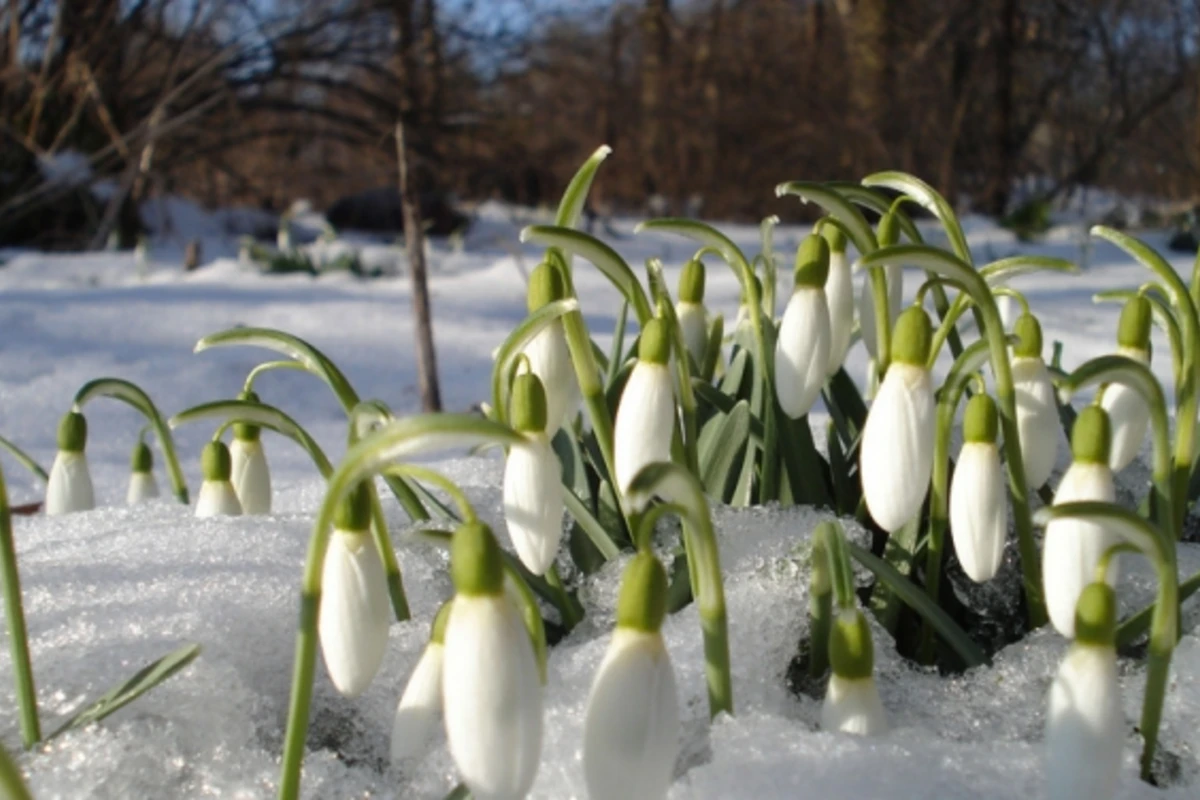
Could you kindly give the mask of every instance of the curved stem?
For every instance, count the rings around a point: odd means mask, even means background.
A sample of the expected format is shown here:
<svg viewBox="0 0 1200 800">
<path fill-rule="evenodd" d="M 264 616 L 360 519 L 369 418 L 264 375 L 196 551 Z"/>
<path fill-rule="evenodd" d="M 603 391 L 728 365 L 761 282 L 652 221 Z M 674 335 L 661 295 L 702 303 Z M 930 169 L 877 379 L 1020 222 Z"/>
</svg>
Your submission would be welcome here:
<svg viewBox="0 0 1200 800">
<path fill-rule="evenodd" d="M 395 464 L 383 468 L 379 473 L 406 477 L 432 484 L 445 491 L 458 508 L 464 522 L 475 522 L 478 518 L 475 509 L 466 495 L 455 483 L 437 471 L 421 466 L 413 464 Z"/>
<path fill-rule="evenodd" d="M 236 423 L 251 424 L 271 430 L 292 440 L 308 453 L 321 475 L 326 479 L 333 471 L 333 466 L 319 445 L 301 425 L 279 409 L 263 403 L 240 400 L 223 400 L 198 405 L 180 412 L 170 418 L 169 424 L 172 429 L 184 424 L 214 417 L 222 418 L 222 424 L 212 438 L 217 439 L 226 427 Z"/>
<path fill-rule="evenodd" d="M 27 750 L 41 740 L 41 731 L 37 705 L 37 700 L 25 621 L 16 552 L 6 488 L 2 470 L 0 470 L 0 574 L 2 578 L 5 612 L 9 635 L 11 656 L 18 703 L 23 744 Z"/>
<path fill-rule="evenodd" d="M 0 436 L 0 449 L 6 450 L 11 455 L 23 466 L 44 483 L 49 482 L 48 474 L 45 469 L 19 447 L 9 440 Z"/>
<path fill-rule="evenodd" d="M 1009 297 L 1016 300 L 1021 307 L 1023 314 L 1031 314 L 1031 309 L 1027 299 L 1023 293 L 1018 290 L 1005 286 L 996 286 L 991 288 L 993 296 L 1002 296 Z"/>
<path fill-rule="evenodd" d="M 409 606 L 398 561 L 388 533 L 386 519 L 373 480 L 367 486 L 372 522 L 372 536 L 383 563 L 392 608 L 397 621 L 404 622 L 411 618 L 411 610 Z"/>
<path fill-rule="evenodd" d="M 293 359 L 285 359 L 265 362 L 259 364 L 250 370 L 243 384 L 243 392 L 254 392 L 254 384 L 258 377 L 267 372 L 282 369 L 300 371 L 308 371 L 307 367 L 302 363 Z"/>
</svg>

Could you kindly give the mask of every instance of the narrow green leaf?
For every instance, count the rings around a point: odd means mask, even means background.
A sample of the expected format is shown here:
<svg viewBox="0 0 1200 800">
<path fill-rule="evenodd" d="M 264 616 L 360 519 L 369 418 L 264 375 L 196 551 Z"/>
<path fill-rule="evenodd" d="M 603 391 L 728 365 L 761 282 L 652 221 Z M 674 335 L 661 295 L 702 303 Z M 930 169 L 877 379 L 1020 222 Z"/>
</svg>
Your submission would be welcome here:
<svg viewBox="0 0 1200 800">
<path fill-rule="evenodd" d="M 564 505 L 567 511 L 607 561 L 620 555 L 620 550 L 605 528 L 587 508 L 586 504 L 580 499 L 570 487 L 564 485 L 563 490 Z"/>
<path fill-rule="evenodd" d="M 834 189 L 822 183 L 799 181 L 792 181 L 776 185 L 776 196 L 795 195 L 805 202 L 814 202 L 839 221 L 845 226 L 856 249 L 862 256 L 877 250 L 878 244 L 874 231 L 858 209 Z"/>
<path fill-rule="evenodd" d="M 558 248 L 570 254 L 577 255 L 589 261 L 607 277 L 630 304 L 637 316 L 639 324 L 643 325 L 653 314 L 644 289 L 631 269 L 621 256 L 607 244 L 588 234 L 564 227 L 533 225 L 522 230 L 520 236 L 522 242 L 527 242 Z"/>
<path fill-rule="evenodd" d="M 701 478 L 708 494 L 717 497 L 722 495 L 737 455 L 744 446 L 748 438 L 750 429 L 750 416 L 749 405 L 744 400 L 736 403 L 729 414 L 712 418 L 709 423 L 712 428 L 713 434 L 706 443 L 703 433 L 700 438 L 700 452 Z"/>
<path fill-rule="evenodd" d="M 333 466 L 317 443 L 306 430 L 281 410 L 264 403 L 239 400 L 223 400 L 198 405 L 180 412 L 168 420 L 171 428 L 200 420 L 217 418 L 226 423 L 250 423 L 273 431 L 293 440 L 307 452 L 323 478 L 328 478 L 333 470 Z"/>
<path fill-rule="evenodd" d="M 722 344 L 724 336 L 724 316 L 718 313 L 714 315 L 710 323 L 705 353 L 704 362 L 701 366 L 700 375 L 706 383 L 710 383 L 714 377 L 717 366 L 722 357 Z"/>
<path fill-rule="evenodd" d="M 612 344 L 608 360 L 605 383 L 606 387 L 611 386 L 615 379 L 624 359 L 623 351 L 625 338 L 627 331 L 627 319 L 630 302 L 623 299 L 614 330 Z"/>
<path fill-rule="evenodd" d="M 30 456 L 12 442 L 4 437 L 0 437 L 0 448 L 6 451 L 24 467 L 43 482 L 48 482 L 48 473 Z"/>
<path fill-rule="evenodd" d="M 570 228 L 576 225 L 586 204 L 586 200 L 597 171 L 612 150 L 608 145 L 601 145 L 581 166 L 568 185 L 560 202 L 555 221 L 556 225 Z"/>
<path fill-rule="evenodd" d="M 1023 254 L 994 261 L 978 270 L 990 287 L 998 286 L 1011 279 L 1022 275 L 1047 271 L 1076 274 L 1080 272 L 1078 265 L 1065 259 L 1027 254 Z"/>
<path fill-rule="evenodd" d="M 936 217 L 942 225 L 956 255 L 969 266 L 973 262 L 969 246 L 958 219 L 949 203 L 927 183 L 909 174 L 897 171 L 884 171 L 867 176 L 862 180 L 862 184 L 869 187 L 885 187 L 904 194 L 910 197 Z"/>
<path fill-rule="evenodd" d="M 897 574 L 907 580 L 911 574 L 916 558 L 922 515 L 918 516 L 888 536 L 884 550 L 884 560 Z M 901 599 L 890 583 L 878 581 L 871 594 L 870 605 L 873 612 L 882 626 L 894 635 L 899 621 L 900 605 Z"/>
</svg>

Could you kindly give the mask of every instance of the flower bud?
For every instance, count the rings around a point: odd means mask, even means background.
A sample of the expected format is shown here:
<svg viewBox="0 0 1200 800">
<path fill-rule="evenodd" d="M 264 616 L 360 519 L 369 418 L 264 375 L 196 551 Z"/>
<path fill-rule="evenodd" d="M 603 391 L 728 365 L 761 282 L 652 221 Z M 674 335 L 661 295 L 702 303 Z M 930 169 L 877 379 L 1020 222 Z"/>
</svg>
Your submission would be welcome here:
<svg viewBox="0 0 1200 800">
<path fill-rule="evenodd" d="M 503 483 L 503 506 L 508 531 L 522 563 L 535 575 L 543 575 L 554 562 L 562 536 L 563 524 L 562 466 L 544 431 L 545 402 L 538 378 L 531 374 L 523 374 L 514 382 L 513 399 L 513 419 L 516 430 L 525 434 L 525 442 L 511 446 L 506 462 Z"/>
<path fill-rule="evenodd" d="M 159 496 L 159 491 L 152 470 L 153 459 L 151 450 L 147 444 L 139 439 L 134 448 L 131 458 L 131 475 L 126 500 L 128 505 L 132 506 L 146 502 Z"/>
<path fill-rule="evenodd" d="M 670 460 L 670 449 L 676 414 L 672 377 L 667 366 L 670 345 L 666 326 L 660 320 L 652 319 L 647 322 L 640 339 L 639 356 L 622 393 L 614 425 L 615 478 L 620 491 L 627 493 L 634 477 L 646 464 Z"/>
<path fill-rule="evenodd" d="M 242 514 L 242 507 L 231 482 L 232 462 L 230 452 L 224 443 L 217 439 L 208 443 L 202 452 L 202 471 L 203 479 L 197 500 L 195 515 L 200 518 L 225 515 L 234 516 Z"/>
<path fill-rule="evenodd" d="M 809 235 L 802 243 L 796 257 L 795 288 L 783 315 L 775 348 L 775 372 L 777 397 L 781 407 L 788 416 L 795 419 L 807 414 L 818 396 L 827 376 L 832 334 L 829 310 L 824 290 L 829 268 L 828 246 L 822 236 Z"/>
<path fill-rule="evenodd" d="M 821 727 L 825 730 L 868 736 L 885 733 L 887 729 L 886 713 L 882 705 L 873 676 L 873 646 L 867 621 L 859 609 L 842 609 L 836 616 L 830 631 L 829 654 L 832 671 L 822 708 Z"/>
<path fill-rule="evenodd" d="M 831 377 L 843 365 L 850 343 L 854 322 L 855 300 L 850 267 L 846 254 L 846 242 L 844 234 L 834 225 L 826 225 L 822 231 L 830 250 L 828 273 L 824 288 L 830 321 L 830 346 L 826 372 Z"/>
<path fill-rule="evenodd" d="M 1011 363 L 1019 444 L 1027 485 L 1035 488 L 1043 486 L 1050 476 L 1056 462 L 1061 432 L 1056 393 L 1041 354 L 1043 345 L 1041 328 L 1036 318 L 1029 314 L 1022 314 L 1016 321 L 1014 329 L 1019 341 L 1013 348 L 1014 357 Z"/>
<path fill-rule="evenodd" d="M 994 577 L 1001 564 L 1008 526 L 1006 486 L 997 445 L 998 417 L 995 404 L 989 395 L 979 393 L 968 403 L 964 424 L 964 443 L 957 461 L 950 490 L 949 505 L 951 533 L 958 559 L 967 575 L 976 582 L 983 582 Z"/>
<path fill-rule="evenodd" d="M 434 736 L 443 711 L 443 688 L 444 636 L 452 601 L 448 601 L 439 608 L 432 625 L 430 639 L 407 683 L 394 718 L 390 752 L 393 763 L 421 757 Z"/>
<path fill-rule="evenodd" d="M 80 413 L 73 411 L 66 414 L 60 422 L 57 433 L 58 449 L 48 477 L 44 506 L 46 515 L 56 515 L 91 510 L 95 505 L 93 486 L 85 453 L 87 426 L 85 417 Z"/>
</svg>

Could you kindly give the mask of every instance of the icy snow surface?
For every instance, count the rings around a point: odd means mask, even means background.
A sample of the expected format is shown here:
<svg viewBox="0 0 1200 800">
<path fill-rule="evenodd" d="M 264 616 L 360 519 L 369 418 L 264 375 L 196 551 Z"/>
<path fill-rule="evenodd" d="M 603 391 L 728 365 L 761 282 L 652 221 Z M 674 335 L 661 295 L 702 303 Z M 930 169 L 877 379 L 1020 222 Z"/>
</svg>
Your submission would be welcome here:
<svg viewBox="0 0 1200 800">
<path fill-rule="evenodd" d="M 188 640 L 205 650 L 188 669 L 102 724 L 59 739 L 20 759 L 37 798 L 268 797 L 274 793 L 290 683 L 300 570 L 322 486 L 301 450 L 270 433 L 264 437 L 276 482 L 275 515 L 263 518 L 197 520 L 168 499 L 134 510 L 121 507 L 138 419 L 132 409 L 99 399 L 88 406 L 89 452 L 101 510 L 62 518 L 18 517 L 15 526 L 39 696 L 46 729 L 141 666 Z M 671 798 L 1021 798 L 1041 796 L 1040 740 L 1045 691 L 1067 643 L 1045 630 L 999 653 L 994 664 L 955 678 L 938 677 L 900 662 L 883 631 L 875 632 L 880 690 L 895 730 L 881 739 L 863 740 L 817 732 L 818 702 L 789 692 L 783 678 L 806 627 L 806 539 L 820 517 L 806 510 L 717 510 L 725 573 L 737 715 L 708 727 L 700 630 L 694 606 L 669 619 L 664 630 L 678 677 L 685 737 Z M 152 275 L 139 281 L 131 253 L 72 255 L 6 251 L 0 278 L 0 429 L 47 466 L 53 457 L 56 422 L 84 381 L 109 374 L 142 384 L 166 414 L 237 392 L 248 369 L 273 355 L 240 347 L 190 354 L 199 336 L 237 324 L 278 327 L 310 340 L 340 365 L 363 397 L 380 397 L 402 413 L 418 407 L 408 282 L 403 276 L 366 282 L 344 275 L 263 277 L 238 267 L 230 228 L 181 205 L 174 230 L 151 241 Z M 398 696 L 423 647 L 431 614 L 450 592 L 445 553 L 407 532 L 395 536 L 415 620 L 393 626 L 382 673 L 361 698 L 342 699 L 319 666 L 302 788 L 310 798 L 442 798 L 457 778 L 441 738 L 419 764 L 387 765 L 388 737 Z M 524 276 L 538 255 L 516 243 L 516 233 L 533 215 L 490 204 L 462 248 L 431 242 L 431 287 L 444 399 L 451 410 L 464 410 L 488 396 L 491 352 L 524 314 Z M 621 563 L 614 563 L 580 585 L 589 618 L 551 652 L 542 766 L 532 797 L 554 800 L 586 796 L 579 753 L 583 703 L 608 639 Z M 1107 244 L 1094 244 L 1085 276 L 1030 276 L 1014 281 L 1042 316 L 1046 341 L 1063 340 L 1067 368 L 1112 349 L 1119 306 L 1091 304 L 1095 290 L 1139 286 L 1147 274 Z M 1194 798 L 1200 791 L 1200 638 L 1189 632 L 1177 650 L 1161 740 L 1180 777 L 1164 792 L 1136 781 L 1137 723 L 1144 672 L 1123 661 L 1127 732 L 1122 798 Z M 327 388 L 308 376 L 278 371 L 260 379 L 259 394 L 307 426 L 334 459 L 344 448 L 344 417 Z M 966 232 L 981 262 L 1027 250 L 1077 259 L 1081 246 L 1067 230 L 1038 245 L 1022 245 L 984 220 L 970 218 Z M 499 462 L 486 458 L 441 462 L 500 532 Z M 693 245 L 667 236 L 631 236 L 633 220 L 617 220 L 617 248 L 637 270 L 649 255 L 664 258 L 672 287 Z M 616 293 L 596 271 L 579 261 L 576 283 L 597 341 L 605 347 L 618 310 Z M 8 652 L 0 657 L 0 740 L 13 753 L 20 747 Z M 708 274 L 708 303 L 732 319 L 739 291 L 731 272 L 713 263 Z M 197 455 L 212 429 L 198 424 L 176 433 L 193 493 L 199 478 Z M 1122 606 L 1132 611 L 1153 597 L 1149 570 L 1129 559 Z M 189 224 L 205 237 L 206 268 L 185 275 L 178 264 Z M 5 456 L 3 464 L 13 503 L 39 500 L 39 485 Z M 783 226 L 774 237 L 785 269 L 805 228 Z M 750 253 L 758 251 L 756 226 L 721 226 Z M 1181 574 L 1200 570 L 1200 547 L 1182 547 Z M 1156 371 L 1169 382 L 1166 342 L 1156 334 Z M 855 347 L 849 369 L 861 376 L 866 357 Z M 403 514 L 389 505 L 395 530 L 405 531 Z M 1130 468 L 1133 482 L 1146 476 L 1141 463 Z"/>
</svg>

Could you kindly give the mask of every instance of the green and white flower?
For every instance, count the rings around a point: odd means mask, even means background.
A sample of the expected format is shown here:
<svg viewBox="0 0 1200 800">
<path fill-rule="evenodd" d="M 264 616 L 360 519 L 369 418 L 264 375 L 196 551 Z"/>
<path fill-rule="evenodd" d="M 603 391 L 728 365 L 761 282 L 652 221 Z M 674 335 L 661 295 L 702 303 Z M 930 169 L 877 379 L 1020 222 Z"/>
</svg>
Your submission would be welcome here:
<svg viewBox="0 0 1200 800">
<path fill-rule="evenodd" d="M 959 454 L 950 490 L 949 505 L 951 532 L 959 562 L 968 576 L 977 583 L 993 578 L 1001 565 L 1008 528 L 1008 514 L 1005 478 L 997 445 L 998 419 L 995 403 L 988 394 L 977 394 L 967 404 L 964 422 L 964 444 Z"/>
<path fill-rule="evenodd" d="M 830 343 L 826 374 L 832 376 L 843 365 L 850 345 L 854 324 L 855 301 L 850 264 L 846 255 L 846 236 L 837 228 L 829 224 L 821 231 L 829 246 L 829 263 L 828 274 L 824 287 L 830 322 Z"/>
<path fill-rule="evenodd" d="M 807 415 L 826 380 L 831 344 L 831 320 L 824 289 L 829 273 L 829 248 L 824 238 L 812 233 L 801 243 L 796 256 L 793 292 L 784 312 L 779 330 L 774 357 L 777 398 L 783 411 L 794 419 Z"/>
<path fill-rule="evenodd" d="M 1099 405 L 1110 415 L 1112 438 L 1108 464 L 1115 473 L 1130 465 L 1140 450 L 1149 430 L 1150 412 L 1146 402 L 1137 391 L 1123 384 L 1115 384 L 1104 387 Z M 1151 310 L 1150 301 L 1138 295 L 1128 300 L 1121 313 L 1118 332 L 1118 354 L 1148 366 L 1150 362 L 1150 338 Z"/>
<path fill-rule="evenodd" d="M 252 424 L 236 423 L 233 427 L 233 441 L 230 447 L 232 465 L 231 480 L 245 514 L 269 514 L 271 510 L 272 492 L 269 468 L 261 440 L 261 427 Z M 252 392 L 244 392 L 238 399 L 257 403 L 258 397 Z"/>
<path fill-rule="evenodd" d="M 1056 394 L 1049 372 L 1042 358 L 1042 331 L 1037 319 L 1029 314 L 1022 314 L 1014 324 L 1014 331 L 1020 340 L 1013 347 L 1011 366 L 1020 449 L 1028 486 L 1042 487 L 1049 478 L 1057 460 L 1061 426 L 1058 414 Z"/>
<path fill-rule="evenodd" d="M 218 439 L 207 443 L 202 453 L 202 473 L 203 479 L 198 496 L 195 512 L 197 517 L 233 516 L 242 515 L 242 507 L 231 482 L 232 465 L 230 452 L 227 446 Z"/>
<path fill-rule="evenodd" d="M 503 505 L 508 531 L 518 555 L 524 565 L 536 575 L 543 575 L 554 562 L 562 536 L 563 526 L 562 467 L 546 433 L 547 400 L 541 382 L 535 374 L 527 373 L 516 377 L 513 386 L 511 412 L 513 428 L 525 436 L 525 443 L 511 447 L 506 462 L 503 485 Z"/>
<path fill-rule="evenodd" d="M 561 319 L 556 319 L 539 332 L 525 347 L 523 352 L 529 363 L 529 370 L 541 380 L 547 399 L 546 434 L 551 437 L 573 417 L 580 401 L 580 392 Z M 562 277 L 552 265 L 544 262 L 536 267 L 530 276 L 527 303 L 530 312 L 536 311 L 551 302 L 562 299 L 567 295 Z"/>
<path fill-rule="evenodd" d="M 58 428 L 57 439 L 58 449 L 49 474 L 43 511 L 48 515 L 58 515 L 94 509 L 95 504 L 93 486 L 85 453 L 87 434 L 86 418 L 80 413 L 72 411 L 63 416 Z"/>
<path fill-rule="evenodd" d="M 823 730 L 866 736 L 880 735 L 888 731 L 887 718 L 873 676 L 873 645 L 868 624 L 864 615 L 859 609 L 843 609 L 838 612 L 830 631 L 829 650 L 831 673 L 821 711 L 821 726 Z"/>
<path fill-rule="evenodd" d="M 126 499 L 127 505 L 134 506 L 159 497 L 159 490 L 152 470 L 153 464 L 152 452 L 147 444 L 143 441 L 139 440 L 135 446 L 131 460 L 131 474 Z"/>
<path fill-rule="evenodd" d="M 704 265 L 701 261 L 695 259 L 687 262 L 682 271 L 679 284 L 679 299 L 676 304 L 675 309 L 686 348 L 693 361 L 699 366 L 703 366 L 708 343 L 708 314 L 704 304 L 706 273 Z"/>
<path fill-rule="evenodd" d="M 420 757 L 425 753 L 442 719 L 443 699 L 444 638 L 452 600 L 440 606 L 432 625 L 430 639 L 408 680 L 394 719 L 390 753 L 393 763 Z"/>
<path fill-rule="evenodd" d="M 668 367 L 670 340 L 666 324 L 656 318 L 647 321 L 640 338 L 638 360 L 631 373 L 622 393 L 614 424 L 615 478 L 621 491 L 626 494 L 634 477 L 647 464 L 660 461 L 670 461 L 670 449 L 676 415 L 672 375 Z"/>
</svg>

